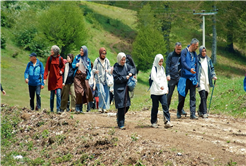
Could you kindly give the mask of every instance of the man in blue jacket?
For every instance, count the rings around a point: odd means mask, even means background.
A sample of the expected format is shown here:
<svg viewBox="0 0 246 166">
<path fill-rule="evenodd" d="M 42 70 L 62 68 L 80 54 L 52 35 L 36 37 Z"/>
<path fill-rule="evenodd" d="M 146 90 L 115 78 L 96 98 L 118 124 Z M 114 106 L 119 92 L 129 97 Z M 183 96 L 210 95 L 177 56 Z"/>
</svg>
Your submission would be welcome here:
<svg viewBox="0 0 246 166">
<path fill-rule="evenodd" d="M 166 72 L 168 83 L 168 87 L 169 91 L 167 97 L 168 108 L 170 106 L 171 100 L 173 93 L 174 89 L 175 91 L 175 86 L 177 86 L 179 81 L 181 72 L 180 73 L 181 67 L 181 60 L 180 58 L 181 54 L 182 46 L 180 42 L 177 42 L 175 45 L 175 50 L 168 55 L 166 62 Z M 182 108 L 182 115 L 187 115 L 187 114 Z"/>
<path fill-rule="evenodd" d="M 31 110 L 34 110 L 34 102 L 35 92 L 36 94 L 36 98 L 37 102 L 36 107 L 36 111 L 38 111 L 41 107 L 41 99 L 40 92 L 44 87 L 44 68 L 42 62 L 40 62 L 37 58 L 37 57 L 36 53 L 32 53 L 28 56 L 30 56 L 30 62 L 28 63 L 24 74 L 25 82 L 28 83 L 29 87 L 30 104 Z"/>
<path fill-rule="evenodd" d="M 179 101 L 177 114 L 177 118 L 181 118 L 181 113 L 184 106 L 185 97 L 186 97 L 188 90 L 190 90 L 190 119 L 197 119 L 199 118 L 195 115 L 196 107 L 196 87 L 198 86 L 197 79 L 197 72 L 196 74 L 197 68 L 197 56 L 196 52 L 195 52 L 199 45 L 199 41 L 195 38 L 193 38 L 190 44 L 186 48 L 181 51 L 181 66 L 182 64 L 181 73 L 181 77 L 179 80 L 178 87 L 179 97 Z"/>
</svg>

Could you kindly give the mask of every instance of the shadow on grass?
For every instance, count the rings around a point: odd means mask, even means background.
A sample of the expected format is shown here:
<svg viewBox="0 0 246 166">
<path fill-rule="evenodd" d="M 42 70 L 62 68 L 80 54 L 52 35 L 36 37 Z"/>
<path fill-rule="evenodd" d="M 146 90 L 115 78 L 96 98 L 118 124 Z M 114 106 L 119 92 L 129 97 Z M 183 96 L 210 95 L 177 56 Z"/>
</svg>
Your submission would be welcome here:
<svg viewBox="0 0 246 166">
<path fill-rule="evenodd" d="M 125 39 L 133 40 L 136 36 L 136 31 L 132 29 L 132 28 L 125 24 L 120 21 L 120 20 L 108 17 L 100 14 L 94 11 L 87 6 L 85 5 L 81 5 L 80 7 L 84 9 L 84 14 L 87 18 L 89 22 L 93 23 L 93 19 L 97 20 L 101 27 L 105 30 L 117 36 L 121 37 Z M 86 16 L 89 14 L 90 14 L 88 17 Z"/>
<path fill-rule="evenodd" d="M 232 75 L 244 76 L 244 75 L 246 71 L 243 69 L 235 67 L 233 67 L 228 64 L 229 65 L 221 64 L 217 63 L 215 66 L 215 69 L 218 73 L 218 70 L 220 74 L 225 76 L 229 78 L 231 78 Z"/>
<path fill-rule="evenodd" d="M 147 86 L 148 86 L 149 89 L 149 80 L 147 79 L 148 80 L 144 80 L 140 78 L 137 79 L 138 83 L 143 84 Z"/>
<path fill-rule="evenodd" d="M 226 58 L 231 60 L 236 61 L 240 64 L 244 64 L 245 66 L 246 62 L 245 64 L 246 60 L 246 55 L 243 54 L 237 50 L 236 49 L 234 53 L 232 53 L 228 52 L 225 47 L 218 47 L 218 54 L 222 55 L 220 56 L 226 57 Z"/>
</svg>

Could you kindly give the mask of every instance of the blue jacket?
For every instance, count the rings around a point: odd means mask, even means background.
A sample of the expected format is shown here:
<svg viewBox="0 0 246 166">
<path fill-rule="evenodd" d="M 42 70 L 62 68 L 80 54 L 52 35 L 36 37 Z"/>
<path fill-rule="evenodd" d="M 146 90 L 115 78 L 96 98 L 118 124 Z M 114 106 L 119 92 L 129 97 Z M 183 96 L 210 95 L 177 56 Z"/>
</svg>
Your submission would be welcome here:
<svg viewBox="0 0 246 166">
<path fill-rule="evenodd" d="M 74 75 L 74 77 L 78 69 L 78 67 L 76 67 L 76 64 L 79 63 L 81 56 L 79 53 L 74 59 L 72 65 L 72 66 L 75 70 Z M 87 70 L 86 71 L 87 75 L 86 80 L 89 80 L 91 76 L 91 62 L 89 58 L 87 58 Z"/>
<path fill-rule="evenodd" d="M 34 86 L 43 85 L 44 85 L 44 68 L 42 62 L 40 62 L 37 58 L 37 61 L 35 67 L 34 67 L 32 62 L 30 61 L 27 65 L 24 75 L 24 78 L 29 80 L 28 85 Z"/>
<path fill-rule="evenodd" d="M 214 86 L 212 80 L 212 78 L 216 76 L 214 69 L 213 63 L 212 62 L 210 58 L 206 55 L 207 59 L 208 69 L 208 75 L 209 83 L 210 87 L 213 87 Z M 202 68 L 201 63 L 201 54 L 199 54 L 198 57 L 197 69 L 198 81 L 198 87 L 200 87 L 200 80 Z"/>
<path fill-rule="evenodd" d="M 197 71 L 197 60 L 197 56 L 196 52 L 193 52 L 194 57 L 191 57 L 190 53 L 189 53 L 188 49 L 190 45 L 189 44 L 186 48 L 181 51 L 181 67 L 182 65 L 181 72 L 181 77 L 188 78 L 195 77 L 197 80 L 198 75 L 197 74 L 197 72 L 196 73 L 196 74 L 192 74 L 190 71 L 192 67 L 193 68 Z"/>
</svg>

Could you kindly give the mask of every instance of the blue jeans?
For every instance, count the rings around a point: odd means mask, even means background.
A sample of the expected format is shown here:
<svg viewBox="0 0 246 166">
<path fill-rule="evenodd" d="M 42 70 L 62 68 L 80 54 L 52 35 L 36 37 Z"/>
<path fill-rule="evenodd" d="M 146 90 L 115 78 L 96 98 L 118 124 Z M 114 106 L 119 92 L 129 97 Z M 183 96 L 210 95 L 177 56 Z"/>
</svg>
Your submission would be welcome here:
<svg viewBox="0 0 246 166">
<path fill-rule="evenodd" d="M 61 100 L 61 89 L 57 89 L 55 90 L 51 90 L 50 97 L 50 106 L 51 112 L 53 112 L 54 104 L 54 98 L 55 92 L 56 90 L 57 103 L 56 101 L 57 112 L 60 112 Z"/>
<path fill-rule="evenodd" d="M 109 105 L 109 89 L 107 85 L 106 84 L 101 86 L 98 85 L 100 84 L 96 84 L 98 90 L 99 102 L 99 108 L 106 109 L 106 105 Z M 100 87 L 101 87 L 103 86 L 103 87 L 101 90 Z"/>
<path fill-rule="evenodd" d="M 151 123 L 154 124 L 152 123 L 157 123 L 157 118 L 159 103 L 160 102 L 162 106 L 163 112 L 163 114 L 167 121 L 170 121 L 170 116 L 168 106 L 167 99 L 167 95 L 165 94 L 163 95 L 151 95 L 152 103 L 151 118 Z"/>
<path fill-rule="evenodd" d="M 41 108 L 41 97 L 40 95 L 41 87 L 40 85 L 36 86 L 33 86 L 29 85 L 29 89 L 30 103 L 31 110 L 34 110 L 34 104 L 35 92 L 36 94 L 36 102 L 37 100 L 36 104 L 36 108 L 39 109 Z"/>
</svg>

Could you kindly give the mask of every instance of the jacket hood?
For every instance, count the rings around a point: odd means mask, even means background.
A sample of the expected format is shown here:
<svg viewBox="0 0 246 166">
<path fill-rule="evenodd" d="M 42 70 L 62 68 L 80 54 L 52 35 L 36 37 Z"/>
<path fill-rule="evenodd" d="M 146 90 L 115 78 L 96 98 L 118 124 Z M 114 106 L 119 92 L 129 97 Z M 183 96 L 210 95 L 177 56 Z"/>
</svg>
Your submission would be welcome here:
<svg viewBox="0 0 246 166">
<path fill-rule="evenodd" d="M 157 54 L 155 57 L 153 65 L 154 66 L 158 68 L 161 68 L 161 65 L 160 67 L 159 62 L 162 58 L 164 61 L 163 55 L 161 54 Z"/>
</svg>

